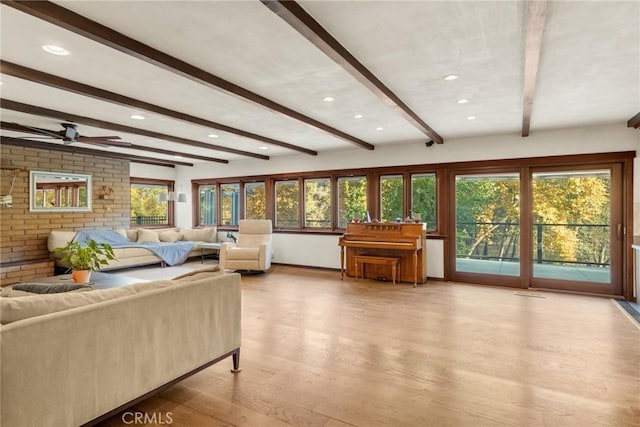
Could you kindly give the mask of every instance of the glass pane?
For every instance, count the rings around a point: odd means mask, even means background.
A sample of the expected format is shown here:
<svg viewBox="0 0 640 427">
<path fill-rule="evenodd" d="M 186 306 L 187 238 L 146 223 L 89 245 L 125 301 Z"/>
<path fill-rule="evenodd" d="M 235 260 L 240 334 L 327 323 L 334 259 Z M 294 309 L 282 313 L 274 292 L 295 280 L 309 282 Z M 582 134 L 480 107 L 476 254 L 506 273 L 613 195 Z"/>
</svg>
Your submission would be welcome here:
<svg viewBox="0 0 640 427">
<path fill-rule="evenodd" d="M 168 193 L 169 189 L 167 185 L 137 184 L 131 184 L 131 214 L 130 219 L 131 225 L 143 225 L 168 224 L 168 202 L 164 201 L 159 201 L 159 195 Z"/>
<path fill-rule="evenodd" d="M 279 181 L 275 183 L 276 207 L 276 217 L 275 219 L 276 227 L 293 228 L 297 228 L 300 226 L 299 219 L 299 206 L 300 194 L 298 181 Z"/>
<path fill-rule="evenodd" d="M 513 276 L 520 276 L 519 256 L 519 227 L 520 205 L 519 195 L 520 189 L 518 174 L 476 175 L 456 176 L 456 271 Z"/>
<path fill-rule="evenodd" d="M 305 227 L 312 228 L 331 228 L 331 188 L 330 179 L 324 178 L 322 179 L 308 179 L 304 181 L 305 191 Z"/>
<path fill-rule="evenodd" d="M 216 225 L 217 222 L 216 217 L 216 185 L 200 185 L 198 189 L 199 199 L 199 225 Z"/>
<path fill-rule="evenodd" d="M 420 221 L 425 222 L 427 230 L 437 230 L 436 209 L 437 204 L 436 197 L 436 177 L 435 173 L 429 173 L 427 174 L 415 174 L 411 176 L 411 191 L 412 197 L 411 204 L 412 214 L 415 220 L 416 213 L 419 216 Z"/>
<path fill-rule="evenodd" d="M 611 283 L 610 264 L 610 241 L 611 175 L 609 170 L 596 170 L 592 171 L 541 173 L 533 174 L 533 277 L 605 283 Z"/>
<path fill-rule="evenodd" d="M 236 184 L 220 184 L 221 198 L 221 225 L 239 225 L 239 193 L 240 185 L 236 183 Z"/>
<path fill-rule="evenodd" d="M 367 182 L 366 177 L 342 177 L 337 180 L 338 190 L 338 228 L 346 228 L 347 223 L 354 219 L 367 219 Z"/>
<path fill-rule="evenodd" d="M 266 211 L 265 207 L 266 203 L 265 182 L 257 182 L 255 183 L 249 183 L 245 184 L 245 219 L 266 219 Z"/>
<path fill-rule="evenodd" d="M 402 176 L 398 175 L 396 176 L 382 176 L 380 179 L 380 202 L 381 222 L 391 222 L 404 219 L 403 208 L 403 180 Z"/>
</svg>

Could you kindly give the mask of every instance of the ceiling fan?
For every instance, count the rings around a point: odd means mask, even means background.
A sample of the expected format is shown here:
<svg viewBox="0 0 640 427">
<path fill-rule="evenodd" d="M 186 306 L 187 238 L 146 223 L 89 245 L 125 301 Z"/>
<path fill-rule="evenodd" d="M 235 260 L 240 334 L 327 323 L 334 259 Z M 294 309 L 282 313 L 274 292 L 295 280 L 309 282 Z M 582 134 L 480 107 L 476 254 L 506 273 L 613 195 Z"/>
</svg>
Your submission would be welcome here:
<svg viewBox="0 0 640 427">
<path fill-rule="evenodd" d="M 29 133 L 39 135 L 37 136 L 24 136 L 20 138 L 29 139 L 42 139 L 42 138 L 62 140 L 66 144 L 72 144 L 77 142 L 105 146 L 113 146 L 128 147 L 133 144 L 123 141 L 117 141 L 121 139 L 119 136 L 100 136 L 92 137 L 80 135 L 77 129 L 77 125 L 70 123 L 61 123 L 63 130 L 58 131 L 54 131 L 46 129 L 29 126 L 21 125 L 17 123 L 4 122 L 0 122 L 0 128 L 6 130 Z"/>
</svg>

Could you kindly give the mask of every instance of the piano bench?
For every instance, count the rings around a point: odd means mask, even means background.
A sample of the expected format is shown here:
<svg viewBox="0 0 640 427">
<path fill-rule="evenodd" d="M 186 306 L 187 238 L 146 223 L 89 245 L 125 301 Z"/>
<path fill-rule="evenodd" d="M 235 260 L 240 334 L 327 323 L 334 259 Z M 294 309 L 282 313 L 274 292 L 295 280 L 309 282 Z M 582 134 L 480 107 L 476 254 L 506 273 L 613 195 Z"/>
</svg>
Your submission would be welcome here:
<svg viewBox="0 0 640 427">
<path fill-rule="evenodd" d="M 361 270 L 363 279 L 365 278 L 365 274 L 364 267 L 365 264 L 386 265 L 391 266 L 393 285 L 395 286 L 397 277 L 399 281 L 399 259 L 394 257 L 367 256 L 363 255 L 357 255 L 354 257 L 355 267 L 355 275 L 356 281 L 359 277 L 359 273 Z M 359 268 L 360 264 L 363 267 Z"/>
</svg>

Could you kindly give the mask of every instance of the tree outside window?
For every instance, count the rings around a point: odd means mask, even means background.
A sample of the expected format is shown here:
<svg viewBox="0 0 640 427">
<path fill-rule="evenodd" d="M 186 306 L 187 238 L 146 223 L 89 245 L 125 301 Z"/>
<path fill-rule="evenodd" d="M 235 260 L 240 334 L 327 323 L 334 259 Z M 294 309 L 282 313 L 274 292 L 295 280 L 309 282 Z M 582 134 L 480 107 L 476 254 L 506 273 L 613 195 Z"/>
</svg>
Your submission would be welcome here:
<svg viewBox="0 0 640 427">
<path fill-rule="evenodd" d="M 398 219 L 402 220 L 404 218 L 403 211 L 403 177 L 400 175 L 395 175 L 391 176 L 382 176 L 380 179 L 380 202 L 381 222 L 392 222 Z"/>
<path fill-rule="evenodd" d="M 266 219 L 266 199 L 265 182 L 256 182 L 254 183 L 246 183 L 244 187 L 245 191 L 245 219 Z"/>
<path fill-rule="evenodd" d="M 170 225 L 168 202 L 163 202 L 159 201 L 160 194 L 166 194 L 173 188 L 168 184 L 154 184 L 141 182 L 137 184 L 132 178 L 131 183 L 131 202 L 130 221 L 132 226 L 159 225 Z"/>
<path fill-rule="evenodd" d="M 275 209 L 276 214 L 275 223 L 276 227 L 291 228 L 298 228 L 300 225 L 299 217 L 300 193 L 299 184 L 297 180 L 295 181 L 275 181 L 275 200 L 276 198 Z"/>
<path fill-rule="evenodd" d="M 305 227 L 310 228 L 331 228 L 331 184 L 329 178 L 321 178 L 319 179 L 307 179 L 304 181 L 305 199 Z"/>
<path fill-rule="evenodd" d="M 346 224 L 355 218 L 362 219 L 366 218 L 367 206 L 367 179 L 363 176 L 357 177 L 341 177 L 337 179 L 338 190 L 338 228 L 346 228 Z"/>
<path fill-rule="evenodd" d="M 239 225 L 240 209 L 239 203 L 240 201 L 240 186 L 237 182 L 233 184 L 220 184 L 221 198 L 221 225 Z"/>
<path fill-rule="evenodd" d="M 413 174 L 411 177 L 411 209 L 413 214 L 418 213 L 421 221 L 427 223 L 426 230 L 437 230 L 436 193 L 436 173 L 428 173 L 426 174 Z"/>
</svg>

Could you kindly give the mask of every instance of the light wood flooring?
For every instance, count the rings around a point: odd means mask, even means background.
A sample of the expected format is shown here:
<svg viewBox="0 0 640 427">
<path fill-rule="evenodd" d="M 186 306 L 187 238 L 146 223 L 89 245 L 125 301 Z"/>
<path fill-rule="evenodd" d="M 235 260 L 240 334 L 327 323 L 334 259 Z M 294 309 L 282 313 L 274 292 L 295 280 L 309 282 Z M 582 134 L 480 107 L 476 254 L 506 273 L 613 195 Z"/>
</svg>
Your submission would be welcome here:
<svg viewBox="0 0 640 427">
<path fill-rule="evenodd" d="M 318 427 L 363 426 L 640 426 L 640 329 L 611 299 L 439 282 L 431 282 L 414 289 L 412 285 L 350 279 L 341 282 L 339 272 L 275 265 L 267 275 L 243 276 L 243 334 L 239 375 L 230 374 L 231 360 L 221 362 L 131 409 L 166 417 L 154 425 L 166 425 L 168 411 L 174 426 L 314 426 Z M 108 426 L 130 425 L 117 416 L 102 424 Z M 513 292 L 539 295 L 543 298 L 517 295 Z"/>
</svg>

